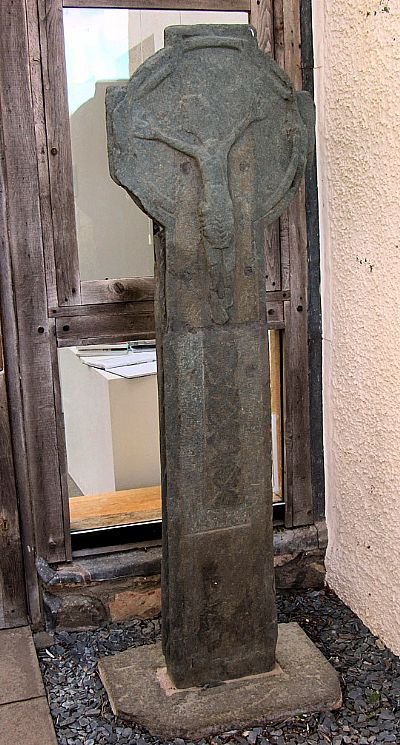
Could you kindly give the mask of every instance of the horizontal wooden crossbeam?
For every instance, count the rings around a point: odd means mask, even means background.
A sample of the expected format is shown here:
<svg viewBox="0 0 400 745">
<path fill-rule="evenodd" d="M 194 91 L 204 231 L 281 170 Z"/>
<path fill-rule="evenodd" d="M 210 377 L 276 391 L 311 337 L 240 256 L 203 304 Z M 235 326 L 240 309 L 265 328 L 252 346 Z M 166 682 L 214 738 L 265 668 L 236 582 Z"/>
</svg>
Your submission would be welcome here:
<svg viewBox="0 0 400 745">
<path fill-rule="evenodd" d="M 88 345 L 114 343 L 130 340 L 150 339 L 155 338 L 153 302 L 139 302 L 134 303 L 75 306 L 66 307 L 50 311 L 50 315 L 56 318 L 55 328 L 58 347 L 67 347 L 79 345 Z M 283 308 L 283 301 L 266 302 L 268 329 L 281 329 L 285 327 Z"/>
<path fill-rule="evenodd" d="M 241 11 L 250 12 L 250 0 L 110 0 L 63 0 L 63 7 L 72 8 L 99 8 L 153 10 L 173 10 L 182 11 L 186 10 L 201 11 L 215 11 L 236 12 Z"/>
</svg>

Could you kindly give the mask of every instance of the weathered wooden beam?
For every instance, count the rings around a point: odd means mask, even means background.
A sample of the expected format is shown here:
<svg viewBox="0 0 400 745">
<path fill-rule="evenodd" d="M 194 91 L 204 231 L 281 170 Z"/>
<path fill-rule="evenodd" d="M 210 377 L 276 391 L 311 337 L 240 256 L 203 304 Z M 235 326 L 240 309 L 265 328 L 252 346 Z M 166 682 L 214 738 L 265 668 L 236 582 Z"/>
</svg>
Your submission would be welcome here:
<svg viewBox="0 0 400 745">
<path fill-rule="evenodd" d="M 153 300 L 139 303 L 108 303 L 96 305 L 84 305 L 65 308 L 60 308 L 50 309 L 49 316 L 59 319 L 68 319 L 80 316 L 94 317 L 99 316 L 127 317 L 136 318 L 145 315 L 152 314 L 154 310 L 153 305 Z"/>
<path fill-rule="evenodd" d="M 250 23 L 253 25 L 257 32 L 258 44 L 261 50 L 273 56 L 274 56 L 274 0 L 251 0 L 250 5 Z"/>
<path fill-rule="evenodd" d="M 139 303 L 122 303 L 106 304 L 97 306 L 91 305 L 70 307 L 61 309 L 52 309 L 50 312 L 56 320 L 55 330 L 58 347 L 110 343 L 117 343 L 122 341 L 154 338 L 155 334 L 153 301 Z M 266 305 L 267 320 L 269 329 L 282 329 L 285 325 L 281 293 L 272 293 L 278 296 L 267 300 Z"/>
<path fill-rule="evenodd" d="M 265 234 L 265 250 L 267 269 L 266 290 L 281 289 L 285 310 L 282 325 L 276 324 L 276 328 L 286 327 L 284 338 L 285 360 L 285 386 L 284 395 L 285 417 L 285 483 L 286 523 L 288 527 L 311 523 L 313 518 L 311 482 L 309 401 L 307 317 L 307 239 L 304 188 L 289 209 Z M 300 0 L 252 0 L 250 20 L 256 29 L 260 47 L 266 52 L 272 54 L 280 66 L 284 68 L 298 91 L 302 86 L 302 69 L 300 19 Z M 269 328 L 272 320 L 269 315 Z M 270 299 L 271 291 L 266 295 Z"/>
<path fill-rule="evenodd" d="M 308 316 L 308 346 L 309 354 L 310 418 L 311 464 L 314 516 L 314 521 L 323 518 L 325 514 L 325 490 L 324 467 L 323 428 L 322 373 L 322 329 L 320 283 L 321 278 L 320 265 L 319 216 L 318 203 L 317 167 L 316 157 L 307 166 L 305 180 L 306 209 L 308 244 L 308 273 L 309 277 Z M 300 0 L 302 71 L 304 89 L 314 96 L 314 66 L 313 43 L 312 0 Z"/>
<path fill-rule="evenodd" d="M 181 10 L 208 11 L 212 10 L 217 11 L 250 11 L 250 0 L 63 0 L 63 7 L 74 8 L 113 8 L 151 10 Z"/>
<path fill-rule="evenodd" d="M 123 341 L 139 339 L 150 339 L 155 337 L 154 316 L 153 302 L 142 303 L 110 306 L 110 311 L 94 314 L 78 315 L 56 319 L 56 329 L 57 343 L 59 347 L 108 343 L 115 343 Z"/>
<path fill-rule="evenodd" d="M 285 393 L 285 416 L 286 493 L 285 498 L 286 502 L 285 519 L 287 527 L 295 527 L 312 523 L 313 519 L 313 501 L 311 481 L 309 386 L 308 337 L 308 280 L 307 233 L 304 183 L 286 213 L 281 219 L 282 266 L 288 264 L 288 276 L 291 294 L 290 301 L 285 302 L 285 344 L 286 348 Z M 298 91 L 302 88 L 300 12 L 300 0 L 282 0 L 284 68 Z M 281 289 L 285 289 L 284 282 Z M 282 23 L 278 16 L 277 21 Z"/>
<path fill-rule="evenodd" d="M 98 303 L 91 303 L 74 306 L 53 307 L 49 309 L 49 317 L 56 318 L 67 318 L 82 315 L 91 315 L 115 313 L 130 313 L 134 303 L 140 304 L 144 302 L 154 302 L 154 278 L 138 278 L 140 279 L 122 280 L 112 280 L 116 282 L 128 283 L 125 285 L 126 299 L 112 302 L 109 296 L 104 292 L 105 300 L 99 300 L 103 295 L 103 289 L 98 294 L 99 299 Z M 272 303 L 281 302 L 290 299 L 290 291 L 273 290 L 266 293 L 266 303 Z"/>
<path fill-rule="evenodd" d="M 4 314 L 15 313 L 15 338 L 8 341 L 9 351 L 6 357 L 9 380 L 16 375 L 21 389 L 19 394 L 10 387 L 10 407 L 17 418 L 21 407 L 24 446 L 18 452 L 18 459 L 26 459 L 28 483 L 21 489 L 28 488 L 28 494 L 19 497 L 27 502 L 23 519 L 26 523 L 33 518 L 34 534 L 27 548 L 32 554 L 36 550 L 51 561 L 63 561 L 66 556 L 60 477 L 60 464 L 57 443 L 57 429 L 50 332 L 47 316 L 47 300 L 39 192 L 39 184 L 26 19 L 26 8 L 24 0 L 0 5 L 0 57 L 7 60 L 7 64 L 0 67 L 0 104 L 3 145 L 3 196 L 6 244 L 0 260 L 8 278 L 4 280 L 6 295 L 3 301 L 3 331 L 7 339 L 7 324 L 4 320 Z M 13 364 L 8 362 L 11 357 L 17 357 Z M 10 286 L 14 290 L 10 298 Z"/>
<path fill-rule="evenodd" d="M 0 628 L 11 628 L 27 622 L 23 561 L 19 527 L 19 519 L 12 449 L 5 376 L 4 370 L 0 374 L 0 521 Z"/>
<path fill-rule="evenodd" d="M 266 288 L 267 292 L 279 291 L 281 288 L 281 262 L 280 253 L 279 230 L 279 220 L 264 228 L 265 259 L 266 267 Z"/>
<path fill-rule="evenodd" d="M 62 0 L 38 0 L 40 35 L 40 47 L 47 142 L 47 154 L 49 169 L 56 278 L 58 301 L 60 305 L 74 305 L 80 303 L 80 286 L 79 263 L 76 230 L 69 120 L 65 63 L 62 6 Z"/>
<path fill-rule="evenodd" d="M 25 0 L 26 6 L 27 29 L 32 100 L 36 141 L 36 152 L 37 156 L 41 214 L 47 295 L 49 306 L 58 304 L 56 280 L 56 266 L 54 252 L 53 225 L 50 188 L 48 155 L 47 150 L 47 138 L 43 94 L 42 71 L 42 54 L 40 46 L 38 9 L 37 0 Z"/>
<path fill-rule="evenodd" d="M 57 349 L 56 324 L 55 319 L 48 319 L 49 329 L 50 349 L 52 362 L 53 376 L 54 405 L 56 421 L 56 430 L 58 457 L 59 461 L 60 489 L 59 498 L 62 511 L 65 541 L 65 552 L 67 561 L 72 558 L 72 553 L 70 535 L 70 517 L 69 502 L 68 471 L 67 452 L 61 391 L 60 376 Z"/>
<path fill-rule="evenodd" d="M 154 277 L 146 277 L 142 278 L 128 278 L 104 280 L 81 281 L 81 292 L 82 304 L 94 304 L 124 302 L 138 302 L 152 300 L 154 299 Z"/>
<path fill-rule="evenodd" d="M 12 285 L 11 256 L 9 248 L 4 166 L 4 156 L 0 161 L 0 301 L 2 320 L 3 346 L 3 354 L 7 361 L 8 394 L 10 434 L 12 441 L 12 448 L 16 455 L 14 459 L 14 471 L 18 496 L 21 537 L 24 560 L 25 582 L 30 620 L 34 626 L 41 622 L 41 611 L 38 579 L 36 571 L 34 551 L 35 541 L 25 437 L 19 363 L 17 322 Z M 1 121 L 2 117 L 0 108 L 0 151 L 4 153 Z M 1 47 L 1 27 L 0 29 L 0 49 Z"/>
</svg>

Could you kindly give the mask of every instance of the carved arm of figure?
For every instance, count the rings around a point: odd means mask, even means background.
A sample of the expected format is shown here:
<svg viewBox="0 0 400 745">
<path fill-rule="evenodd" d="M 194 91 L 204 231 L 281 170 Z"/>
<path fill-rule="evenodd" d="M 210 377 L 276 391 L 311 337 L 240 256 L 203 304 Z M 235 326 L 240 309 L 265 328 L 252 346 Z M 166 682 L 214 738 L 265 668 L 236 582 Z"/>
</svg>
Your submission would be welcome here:
<svg viewBox="0 0 400 745">
<path fill-rule="evenodd" d="M 163 143 L 176 150 L 194 158 L 197 162 L 201 173 L 203 185 L 203 199 L 200 207 L 203 236 L 213 248 L 227 248 L 232 240 L 233 230 L 233 211 L 228 187 L 227 164 L 227 149 L 220 142 L 215 140 L 210 140 L 203 144 L 192 143 L 176 135 L 160 129 L 156 122 L 137 118 L 132 123 L 132 133 L 134 137 L 147 140 L 155 140 Z"/>
<path fill-rule="evenodd" d="M 203 146 L 192 143 L 177 136 L 161 130 L 155 122 L 138 118 L 132 121 L 132 135 L 139 139 L 158 141 L 163 143 L 178 151 L 195 158 L 197 161 L 201 156 L 203 150 Z"/>
</svg>

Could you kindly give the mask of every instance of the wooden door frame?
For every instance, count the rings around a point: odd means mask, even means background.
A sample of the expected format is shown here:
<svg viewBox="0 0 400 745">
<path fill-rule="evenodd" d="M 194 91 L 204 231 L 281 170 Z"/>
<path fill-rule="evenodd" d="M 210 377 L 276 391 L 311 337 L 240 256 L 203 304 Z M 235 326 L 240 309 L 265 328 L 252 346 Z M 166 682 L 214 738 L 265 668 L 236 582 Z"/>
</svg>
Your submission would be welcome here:
<svg viewBox="0 0 400 745">
<path fill-rule="evenodd" d="M 4 341 L 13 449 L 24 547 L 25 570 L 29 578 L 28 601 L 32 622 L 40 620 L 40 596 L 34 566 L 35 555 L 52 563 L 63 562 L 71 557 L 65 443 L 57 360 L 57 347 L 154 336 L 153 302 L 155 281 L 151 278 L 80 282 L 76 238 L 62 24 L 62 0 L 15 0 L 0 7 L 0 52 L 10 63 L 0 71 L 0 117 L 4 147 L 2 196 L 5 250 L 0 260 Z M 323 514 L 322 425 L 311 449 L 310 436 L 310 404 L 314 436 L 321 420 L 320 374 L 313 375 L 320 362 L 320 311 L 318 289 L 318 211 L 315 166 L 308 167 L 305 190 L 303 186 L 291 207 L 275 226 L 264 230 L 264 239 L 270 260 L 267 283 L 266 311 L 270 328 L 284 328 L 287 369 L 285 381 L 285 456 L 286 526 L 308 525 Z M 64 0 L 64 7 L 106 7 L 209 10 L 248 10 L 262 50 L 272 53 L 289 74 L 298 89 L 312 84 L 312 57 L 311 0 L 117 0 Z M 312 280 L 309 286 L 307 249 L 312 257 Z M 318 482 L 312 495 L 312 473 Z"/>
</svg>

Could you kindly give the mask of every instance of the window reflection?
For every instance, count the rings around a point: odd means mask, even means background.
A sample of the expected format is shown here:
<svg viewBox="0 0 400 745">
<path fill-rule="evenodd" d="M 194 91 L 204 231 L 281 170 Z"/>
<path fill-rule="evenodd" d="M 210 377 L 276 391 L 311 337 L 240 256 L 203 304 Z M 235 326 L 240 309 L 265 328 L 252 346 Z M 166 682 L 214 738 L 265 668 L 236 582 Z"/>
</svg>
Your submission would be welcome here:
<svg viewBox="0 0 400 745">
<path fill-rule="evenodd" d="M 104 99 L 107 86 L 117 81 L 122 83 L 128 79 L 142 62 L 163 46 L 164 27 L 171 25 L 205 23 L 248 23 L 247 13 L 179 11 L 147 11 L 116 9 L 70 8 L 63 11 L 69 111 L 70 119 L 75 204 L 80 271 L 82 280 L 151 276 L 153 271 L 152 224 L 125 192 L 111 180 L 108 170 Z"/>
</svg>

